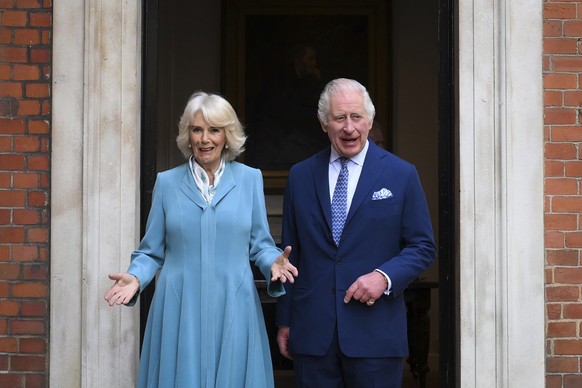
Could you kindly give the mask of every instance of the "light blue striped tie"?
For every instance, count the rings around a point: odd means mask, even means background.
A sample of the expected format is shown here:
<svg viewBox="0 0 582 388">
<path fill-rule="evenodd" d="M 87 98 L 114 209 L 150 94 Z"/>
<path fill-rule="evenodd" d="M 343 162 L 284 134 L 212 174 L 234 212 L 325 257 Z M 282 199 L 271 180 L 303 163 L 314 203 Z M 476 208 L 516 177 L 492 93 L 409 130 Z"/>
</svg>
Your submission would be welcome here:
<svg viewBox="0 0 582 388">
<path fill-rule="evenodd" d="M 333 239 L 338 247 L 347 215 L 347 190 L 349 173 L 347 166 L 349 159 L 341 156 L 340 160 L 341 164 L 341 168 L 334 191 L 332 198 L 331 208 L 332 210 L 332 231 Z"/>
</svg>

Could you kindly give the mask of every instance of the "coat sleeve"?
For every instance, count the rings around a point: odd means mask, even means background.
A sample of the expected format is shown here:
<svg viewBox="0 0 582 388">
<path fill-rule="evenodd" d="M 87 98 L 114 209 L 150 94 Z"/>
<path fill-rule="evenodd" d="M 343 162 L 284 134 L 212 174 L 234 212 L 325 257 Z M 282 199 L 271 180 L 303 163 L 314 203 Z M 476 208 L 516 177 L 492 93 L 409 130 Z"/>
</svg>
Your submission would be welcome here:
<svg viewBox="0 0 582 388">
<path fill-rule="evenodd" d="M 436 251 L 430 216 L 425 196 L 416 170 L 413 166 L 409 172 L 406 188 L 404 205 L 402 215 L 400 231 L 400 251 L 398 255 L 390 259 L 379 268 L 389 276 L 392 282 L 392 291 L 391 295 L 396 296 L 401 292 L 424 271 L 428 268 L 435 259 Z"/>
<path fill-rule="evenodd" d="M 250 258 L 260 270 L 267 282 L 267 291 L 270 296 L 274 297 L 278 297 L 286 293 L 280 281 L 271 282 L 271 267 L 283 250 L 277 248 L 271 235 L 267 217 L 263 186 L 262 176 L 260 170 L 251 170 L 254 172 L 252 176 L 252 223 L 250 241 Z"/>
<path fill-rule="evenodd" d="M 163 185 L 161 175 L 158 174 L 154 187 L 152 199 L 152 203 L 146 225 L 146 232 L 137 250 L 134 251 L 131 256 L 131 263 L 129 267 L 128 272 L 136 276 L 140 282 L 140 294 L 151 281 L 157 272 L 163 266 L 165 249 L 166 225 L 165 214 L 163 202 Z"/>
</svg>

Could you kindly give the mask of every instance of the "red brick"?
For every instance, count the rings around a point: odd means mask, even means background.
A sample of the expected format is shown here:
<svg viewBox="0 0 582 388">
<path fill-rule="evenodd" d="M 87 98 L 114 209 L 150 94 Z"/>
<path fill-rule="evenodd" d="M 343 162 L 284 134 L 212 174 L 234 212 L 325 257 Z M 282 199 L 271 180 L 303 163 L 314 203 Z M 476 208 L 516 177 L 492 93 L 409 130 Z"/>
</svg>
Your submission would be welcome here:
<svg viewBox="0 0 582 388">
<path fill-rule="evenodd" d="M 46 366 L 46 358 L 43 356 L 11 356 L 11 370 L 18 371 L 44 371 Z"/>
<path fill-rule="evenodd" d="M 564 21 L 563 26 L 564 36 L 571 37 L 582 37 L 582 20 L 578 19 L 580 20 L 568 20 Z"/>
<path fill-rule="evenodd" d="M 7 136 L 1 136 L 0 139 L 0 152 L 9 152 L 13 151 L 12 148 L 12 138 Z"/>
<path fill-rule="evenodd" d="M 40 298 L 48 296 L 48 290 L 46 284 L 35 282 L 28 282 L 24 283 L 17 283 L 12 285 L 12 293 L 15 298 L 33 298 L 37 297 Z"/>
<path fill-rule="evenodd" d="M 577 326 L 576 322 L 549 322 L 547 329 L 546 336 L 550 338 L 563 337 L 576 337 L 577 333 Z"/>
<path fill-rule="evenodd" d="M 558 37 L 562 35 L 562 21 L 556 20 L 544 20 L 543 27 L 543 36 L 546 37 Z"/>
<path fill-rule="evenodd" d="M 546 372 L 553 373 L 551 372 L 558 373 L 558 372 L 565 373 L 573 373 L 577 372 L 578 368 L 578 361 L 577 357 L 546 357 Z"/>
<path fill-rule="evenodd" d="M 33 119 L 29 120 L 28 128 L 28 132 L 31 134 L 48 134 L 49 132 L 49 124 L 47 120 L 31 120 Z"/>
<path fill-rule="evenodd" d="M 18 112 L 17 112 L 19 116 L 36 116 L 41 114 L 41 106 L 40 101 L 36 100 L 20 100 L 18 106 Z"/>
<path fill-rule="evenodd" d="M 16 136 L 13 138 L 14 144 L 14 152 L 39 152 L 39 138 L 35 136 Z"/>
<path fill-rule="evenodd" d="M 36 320 L 12 320 L 10 323 L 10 330 L 11 334 L 16 335 L 41 335 L 46 333 L 46 326 L 44 321 Z"/>
<path fill-rule="evenodd" d="M 582 283 L 582 268 L 578 267 L 572 268 L 559 267 L 554 270 L 555 282 L 565 284 L 578 284 Z"/>
<path fill-rule="evenodd" d="M 577 110 L 573 108 L 545 108 L 544 111 L 545 123 L 552 125 L 560 125 L 562 124 L 567 125 L 576 124 L 577 114 Z"/>
<path fill-rule="evenodd" d="M 577 40 L 572 38 L 544 38 L 544 54 L 575 54 L 577 51 Z"/>
<path fill-rule="evenodd" d="M 582 232 L 567 232 L 565 238 L 565 247 L 570 248 L 582 248 Z"/>
<path fill-rule="evenodd" d="M 21 227 L 4 227 L 0 226 L 0 243 L 9 243 L 16 244 L 24 242 L 24 229 Z"/>
<path fill-rule="evenodd" d="M 16 206 L 24 206 L 26 199 L 26 194 L 24 191 L 14 190 L 0 190 L 0 207 L 5 206 L 3 207 Z"/>
<path fill-rule="evenodd" d="M 20 134 L 24 133 L 24 129 L 25 127 L 23 119 L 17 118 L 19 119 L 12 119 L 0 118 L 0 134 Z M 0 170 L 3 168 L 0 164 Z"/>
<path fill-rule="evenodd" d="M 11 209 L 1 209 L 0 207 L 0 224 L 5 225 L 7 225 L 11 223 L 11 219 L 12 211 Z"/>
<path fill-rule="evenodd" d="M 23 155 L 19 154 L 0 154 L 0 170 L 22 170 L 25 166 L 24 162 L 25 160 Z"/>
<path fill-rule="evenodd" d="M 4 300 L 4 301 L 0 300 L 0 315 L 5 316 L 17 316 L 19 313 L 19 305 L 17 302 Z"/>
<path fill-rule="evenodd" d="M 45 192 L 33 191 L 35 192 L 30 192 L 28 195 L 28 205 L 34 207 L 40 207 L 47 206 L 48 204 L 48 197 L 46 193 Z"/>
<path fill-rule="evenodd" d="M 582 197 L 566 196 L 568 197 L 554 197 L 552 200 L 552 212 L 582 212 Z"/>
<path fill-rule="evenodd" d="M 13 212 L 13 223 L 16 225 L 34 225 L 38 224 L 40 220 L 40 216 L 38 210 L 28 209 L 15 209 Z"/>
<path fill-rule="evenodd" d="M 26 26 L 27 22 L 27 13 L 22 11 L 3 11 L 1 16 L 2 26 L 7 27 L 22 27 Z"/>
<path fill-rule="evenodd" d="M 565 163 L 561 161 L 551 160 L 546 160 L 544 164 L 545 165 L 545 169 L 544 169 L 546 177 L 561 177 L 565 176 Z"/>
<path fill-rule="evenodd" d="M 20 351 L 23 353 L 36 353 L 41 354 L 46 351 L 46 343 L 44 339 L 38 338 L 21 338 L 19 342 L 20 342 Z"/>
<path fill-rule="evenodd" d="M 36 45 L 40 43 L 40 34 L 39 30 L 27 29 L 16 29 L 14 32 L 14 45 Z"/>
<path fill-rule="evenodd" d="M 576 5 L 574 4 L 549 3 L 545 3 L 544 8 L 544 14 L 543 12 L 544 19 L 576 19 Z"/>
<path fill-rule="evenodd" d="M 8 65 L 0 64 L 0 80 L 10 80 L 11 76 L 11 65 Z M 1 41 L 1 37 L 0 40 L 0 44 L 2 44 Z"/>
<path fill-rule="evenodd" d="M 3 337 L 5 338 L 0 338 L 0 352 L 3 353 L 14 353 L 18 351 L 18 343 L 16 339 L 15 338 L 7 337 Z"/>
<path fill-rule="evenodd" d="M 8 261 L 10 256 L 10 250 L 8 245 L 0 245 L 0 261 Z"/>
<path fill-rule="evenodd" d="M 28 372 L 27 372 L 25 376 L 25 388 L 33 388 L 44 387 L 48 386 L 46 381 L 47 377 L 43 374 L 35 374 Z"/>
<path fill-rule="evenodd" d="M 546 260 L 548 265 L 565 266 L 575 266 L 579 265 L 579 255 L 578 250 L 562 250 L 558 249 L 556 250 L 546 249 Z"/>
<path fill-rule="evenodd" d="M 551 73 L 547 74 L 544 74 L 544 89 L 576 89 L 578 86 L 578 77 L 574 74 L 570 74 Z"/>
<path fill-rule="evenodd" d="M 582 375 L 578 374 L 575 375 L 567 374 L 563 376 L 564 381 L 563 382 L 563 387 L 566 388 L 575 388 L 582 387 Z"/>
<path fill-rule="evenodd" d="M 38 8 L 42 8 L 42 4 L 40 0 L 17 0 L 17 8 L 22 9 L 29 8 L 34 9 Z"/>
<path fill-rule="evenodd" d="M 31 243 L 48 243 L 49 238 L 48 229 L 49 228 L 31 228 L 27 230 L 27 241 Z"/>
<path fill-rule="evenodd" d="M 50 178 L 49 174 L 46 174 L 40 173 L 40 179 L 39 188 L 43 188 L 48 189 L 49 187 L 50 182 Z M 47 198 L 42 198 L 43 203 L 47 204 L 49 202 L 45 199 Z M 38 206 L 43 206 L 41 205 L 35 205 Z"/>
<path fill-rule="evenodd" d="M 562 319 L 561 313 L 562 305 L 558 303 L 546 303 L 546 310 L 547 318 L 550 320 Z"/>
<path fill-rule="evenodd" d="M 29 302 L 21 302 L 21 312 L 22 316 L 27 317 L 41 317 L 45 316 L 47 312 L 46 307 L 46 303 L 41 301 L 39 302 Z"/>
<path fill-rule="evenodd" d="M 0 374 L 0 387 L 13 388 L 19 388 L 24 387 L 24 375 L 20 374 L 14 374 L 10 373 L 12 374 Z M 7 370 L 7 367 L 2 367 L 0 366 L 3 370 Z"/>
<path fill-rule="evenodd" d="M 563 92 L 561 91 L 545 91 L 544 94 L 544 106 L 551 107 L 559 107 L 563 105 Z"/>
<path fill-rule="evenodd" d="M 565 91 L 564 94 L 564 104 L 567 106 L 578 107 L 582 106 L 582 91 Z M 582 126 L 578 128 L 582 131 Z"/>
<path fill-rule="evenodd" d="M 545 195 L 555 195 L 559 194 L 564 195 L 571 195 L 578 194 L 578 184 L 577 179 L 553 178 L 545 178 Z"/>
<path fill-rule="evenodd" d="M 565 246 L 565 238 L 564 233 L 560 232 L 557 232 L 545 231 L 544 236 L 544 240 L 546 249 L 549 248 L 564 248 Z"/>
<path fill-rule="evenodd" d="M 21 268 L 20 264 L 10 263 L 0 263 L 0 279 L 4 280 L 17 279 L 20 277 L 21 273 Z"/>
<path fill-rule="evenodd" d="M 552 141 L 557 142 L 582 142 L 582 126 L 557 126 L 553 127 L 551 133 Z"/>
<path fill-rule="evenodd" d="M 27 189 L 38 188 L 39 186 L 39 173 L 31 173 L 25 172 L 23 173 L 14 173 L 13 178 L 13 188 Z"/>
<path fill-rule="evenodd" d="M 545 214 L 545 230 L 557 230 L 568 231 L 577 230 L 578 223 L 576 214 Z M 17 225 L 16 218 L 16 209 L 14 215 L 15 222 Z"/>
<path fill-rule="evenodd" d="M 581 354 L 582 350 L 582 340 L 576 340 L 573 339 L 569 340 L 555 340 L 554 345 L 554 351 L 556 355 L 576 355 Z"/>
<path fill-rule="evenodd" d="M 37 260 L 39 256 L 38 253 L 38 247 L 35 245 L 17 245 L 12 247 L 12 255 L 11 259 L 14 261 L 23 262 L 29 261 L 33 261 Z M 26 273 L 26 268 L 25 271 Z"/>
<path fill-rule="evenodd" d="M 580 290 L 578 286 L 553 286 L 549 287 L 546 287 L 546 301 L 552 302 L 577 301 L 580 297 Z"/>
<path fill-rule="evenodd" d="M 49 91 L 49 84 L 45 82 L 40 83 L 30 83 L 26 84 L 25 91 L 26 97 L 31 98 L 45 98 L 50 96 Z"/>
<path fill-rule="evenodd" d="M 31 63 L 50 63 L 50 50 L 46 49 L 32 48 L 30 51 L 30 59 Z"/>
<path fill-rule="evenodd" d="M 15 65 L 13 68 L 13 79 L 16 80 L 21 81 L 40 80 L 40 67 L 37 65 Z"/>
<path fill-rule="evenodd" d="M 19 98 L 23 96 L 23 88 L 21 84 L 21 83 L 6 82 L 2 82 L 0 85 L 2 86 L 0 89 L 0 97 L 8 97 Z M 4 130 L 0 130 L 0 133 L 4 132 L 5 134 Z M 0 56 L 2 51 L 3 50 L 0 50 Z"/>
<path fill-rule="evenodd" d="M 556 56 L 551 59 L 552 65 L 553 70 L 559 72 L 565 72 L 569 71 L 574 72 L 579 72 L 582 67 L 582 57 L 568 56 Z"/>
<path fill-rule="evenodd" d="M 51 14 L 47 12 L 34 12 L 30 13 L 30 22 L 31 26 L 36 27 L 51 27 Z"/>
<path fill-rule="evenodd" d="M 24 273 L 23 278 L 25 280 L 48 280 L 48 268 L 46 265 L 34 264 L 32 265 L 25 265 L 23 269 Z"/>
<path fill-rule="evenodd" d="M 16 47 L 2 47 L 2 50 L 0 50 L 0 62 L 15 63 L 26 63 L 28 60 L 28 53 L 26 48 Z"/>
<path fill-rule="evenodd" d="M 43 171 L 48 171 L 49 169 L 49 157 L 46 155 L 32 155 L 27 158 L 27 166 L 29 170 L 33 170 L 36 171 L 40 170 Z"/>
<path fill-rule="evenodd" d="M 577 151 L 575 145 L 562 143 L 556 144 L 548 143 L 545 147 L 545 157 L 548 159 L 552 159 L 573 160 L 577 159 Z"/>
</svg>

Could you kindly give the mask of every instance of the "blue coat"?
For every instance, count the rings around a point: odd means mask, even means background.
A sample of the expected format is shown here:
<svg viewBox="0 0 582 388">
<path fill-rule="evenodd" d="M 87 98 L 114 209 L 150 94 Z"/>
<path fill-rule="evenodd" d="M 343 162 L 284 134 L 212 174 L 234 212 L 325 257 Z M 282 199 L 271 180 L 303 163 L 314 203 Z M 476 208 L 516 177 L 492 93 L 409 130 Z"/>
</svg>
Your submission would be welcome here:
<svg viewBox="0 0 582 388">
<path fill-rule="evenodd" d="M 270 267 L 281 252 L 275 245 L 270 234 L 266 213 L 261 172 L 236 162 L 229 162 L 226 167 L 211 204 L 205 202 L 199 192 L 187 164 L 159 174 L 156 181 L 145 235 L 138 249 L 133 254 L 128 272 L 137 276 L 140 281 L 141 292 L 160 270 L 152 303 L 150 308 L 140 362 L 138 387 L 191 387 L 258 388 L 274 386 L 270 352 L 259 298 L 254 284 L 250 261 L 254 262 L 268 282 L 268 291 L 274 297 L 284 293 L 281 282 L 270 284 Z"/>
<path fill-rule="evenodd" d="M 289 347 L 292 353 L 321 356 L 328 350 L 336 325 L 340 348 L 345 355 L 352 357 L 402 357 L 408 354 L 407 339 L 406 310 L 402 291 L 434 262 L 435 254 L 432 227 L 424 194 L 415 167 L 370 142 L 359 181 L 348 214 L 339 246 L 334 245 L 331 230 L 331 210 L 328 177 L 330 147 L 291 168 L 285 193 L 283 215 L 282 246 L 290 245 L 294 248 L 289 259 L 298 268 L 299 274 L 294 284 L 287 287 L 288 293 L 277 301 L 277 325 L 290 327 Z M 380 269 L 390 277 L 392 282 L 392 295 L 381 297 L 372 307 L 354 300 L 345 305 L 343 301 L 346 291 L 359 276 L 369 273 L 375 269 Z"/>
</svg>

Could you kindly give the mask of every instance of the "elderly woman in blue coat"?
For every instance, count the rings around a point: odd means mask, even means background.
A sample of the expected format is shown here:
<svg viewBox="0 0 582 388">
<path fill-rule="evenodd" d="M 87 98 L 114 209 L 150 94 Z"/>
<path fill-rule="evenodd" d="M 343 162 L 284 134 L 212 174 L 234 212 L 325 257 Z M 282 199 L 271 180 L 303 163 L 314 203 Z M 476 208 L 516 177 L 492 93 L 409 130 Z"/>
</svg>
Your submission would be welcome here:
<svg viewBox="0 0 582 388">
<path fill-rule="evenodd" d="M 115 282 L 104 296 L 110 305 L 133 305 L 138 295 L 150 282 L 159 271 L 142 347 L 137 387 L 199 387 L 258 388 L 274 386 L 270 351 L 260 303 L 254 282 L 250 261 L 259 268 L 266 280 L 268 293 L 275 298 L 285 293 L 282 283 L 294 281 L 298 271 L 288 260 L 291 246 L 282 251 L 276 247 L 270 233 L 266 213 L 261 172 L 233 160 L 244 150 L 245 136 L 242 126 L 230 104 L 221 96 L 199 92 L 191 96 L 180 120 L 177 145 L 189 162 L 157 175 L 145 234 L 138 249 L 132 253 L 131 263 L 127 272 L 110 274 L 109 278 Z"/>
</svg>

